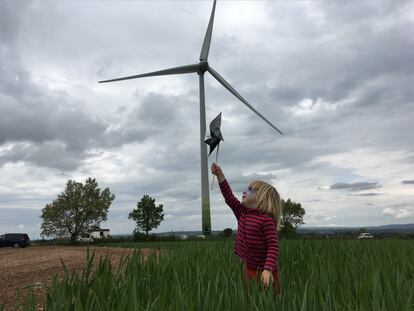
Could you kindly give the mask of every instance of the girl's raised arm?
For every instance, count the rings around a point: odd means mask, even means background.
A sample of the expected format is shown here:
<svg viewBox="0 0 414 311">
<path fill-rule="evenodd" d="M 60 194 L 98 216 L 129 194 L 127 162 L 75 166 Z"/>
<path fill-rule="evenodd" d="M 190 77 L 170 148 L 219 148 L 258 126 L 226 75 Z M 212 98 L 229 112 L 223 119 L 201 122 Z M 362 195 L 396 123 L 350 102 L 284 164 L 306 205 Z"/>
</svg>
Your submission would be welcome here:
<svg viewBox="0 0 414 311">
<path fill-rule="evenodd" d="M 226 203 L 233 211 L 238 221 L 242 212 L 246 209 L 241 203 L 234 195 L 229 184 L 228 183 L 219 165 L 213 163 L 211 167 L 211 169 L 212 173 L 216 175 L 219 183 L 220 189 L 222 193 Z"/>
<path fill-rule="evenodd" d="M 229 184 L 228 183 L 226 179 L 225 179 L 220 182 L 219 183 L 220 189 L 222 193 L 226 203 L 233 211 L 238 221 L 238 218 L 239 220 L 241 214 L 245 209 L 245 208 L 241 203 L 234 195 Z"/>
</svg>

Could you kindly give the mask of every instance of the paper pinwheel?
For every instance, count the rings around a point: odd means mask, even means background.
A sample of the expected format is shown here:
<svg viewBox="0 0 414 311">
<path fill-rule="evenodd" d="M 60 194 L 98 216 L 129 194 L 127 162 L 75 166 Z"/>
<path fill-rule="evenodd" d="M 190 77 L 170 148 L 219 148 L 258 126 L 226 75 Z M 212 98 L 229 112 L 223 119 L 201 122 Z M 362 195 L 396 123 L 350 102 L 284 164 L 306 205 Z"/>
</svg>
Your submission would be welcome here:
<svg viewBox="0 0 414 311">
<path fill-rule="evenodd" d="M 221 111 L 211 122 L 209 128 L 210 126 L 210 137 L 204 140 L 205 143 L 209 145 L 210 149 L 210 151 L 208 157 L 214 150 L 217 147 L 215 164 L 216 163 L 217 163 L 219 147 L 219 144 L 221 140 L 225 141 L 224 140 L 222 136 L 220 128 L 221 124 Z M 211 189 L 213 189 L 214 179 L 215 174 L 214 176 L 213 174 Z"/>
<path fill-rule="evenodd" d="M 209 156 L 219 144 L 221 140 L 225 141 L 224 140 L 222 136 L 220 128 L 221 124 L 221 111 L 211 122 L 209 128 L 210 126 L 210 137 L 203 141 L 210 146 L 210 150 L 208 157 Z M 218 152 L 218 147 L 217 149 L 217 154 Z"/>
</svg>

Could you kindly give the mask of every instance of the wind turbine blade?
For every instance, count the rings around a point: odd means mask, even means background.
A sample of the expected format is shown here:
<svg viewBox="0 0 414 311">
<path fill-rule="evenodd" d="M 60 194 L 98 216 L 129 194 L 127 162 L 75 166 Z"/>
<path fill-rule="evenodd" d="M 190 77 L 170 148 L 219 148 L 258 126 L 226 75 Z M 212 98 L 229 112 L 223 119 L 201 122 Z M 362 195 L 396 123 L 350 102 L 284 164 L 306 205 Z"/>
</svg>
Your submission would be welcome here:
<svg viewBox="0 0 414 311">
<path fill-rule="evenodd" d="M 205 35 L 199 60 L 201 61 L 205 60 L 206 61 L 208 57 L 211 40 L 213 27 L 215 10 L 216 4 L 216 0 L 214 0 L 213 5 L 213 6 L 209 22 L 206 33 Z"/>
<path fill-rule="evenodd" d="M 216 72 L 213 68 L 209 66 L 207 70 L 209 71 L 212 76 L 226 88 L 241 101 L 261 118 L 273 128 L 283 135 L 283 133 L 275 126 L 269 121 L 252 106 L 230 85 L 227 81 Z"/>
<path fill-rule="evenodd" d="M 123 77 L 114 79 L 99 81 L 99 83 L 103 83 L 110 82 L 125 80 L 139 78 L 155 76 L 169 75 L 178 74 L 184 74 L 188 73 L 197 72 L 200 65 L 198 64 L 191 64 L 193 65 L 188 65 L 176 67 L 171 68 L 152 72 L 142 74 Z"/>
</svg>

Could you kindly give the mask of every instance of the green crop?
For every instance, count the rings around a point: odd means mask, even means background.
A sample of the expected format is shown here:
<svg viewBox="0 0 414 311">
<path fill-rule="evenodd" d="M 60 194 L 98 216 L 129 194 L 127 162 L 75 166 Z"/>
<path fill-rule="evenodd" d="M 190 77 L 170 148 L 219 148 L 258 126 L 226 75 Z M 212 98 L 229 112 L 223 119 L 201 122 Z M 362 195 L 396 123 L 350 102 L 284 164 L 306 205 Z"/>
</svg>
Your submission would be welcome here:
<svg viewBox="0 0 414 311">
<path fill-rule="evenodd" d="M 312 310 L 319 311 L 336 310 L 365 311 L 369 310 L 414 311 L 414 240 L 372 240 L 368 241 L 352 240 L 280 240 L 279 272 L 282 288 L 282 292 L 274 298 L 271 291 L 262 289 L 260 285 L 254 282 L 248 282 L 249 288 L 243 288 L 243 267 L 238 257 L 233 254 L 233 241 L 174 242 L 169 244 L 161 256 L 150 255 L 146 263 L 139 252 L 135 252 L 129 257 L 125 257 L 118 266 L 112 267 L 109 258 L 102 257 L 94 272 L 92 264 L 94 254 L 88 254 L 87 265 L 83 272 L 71 273 L 61 262 L 66 274 L 62 279 L 53 278 L 51 286 L 46 288 L 46 310 L 112 310 L 195 310 L 199 311 L 216 310 L 288 310 L 297 311 Z M 36 299 L 33 294 L 17 306 L 26 310 L 36 310 Z"/>
</svg>

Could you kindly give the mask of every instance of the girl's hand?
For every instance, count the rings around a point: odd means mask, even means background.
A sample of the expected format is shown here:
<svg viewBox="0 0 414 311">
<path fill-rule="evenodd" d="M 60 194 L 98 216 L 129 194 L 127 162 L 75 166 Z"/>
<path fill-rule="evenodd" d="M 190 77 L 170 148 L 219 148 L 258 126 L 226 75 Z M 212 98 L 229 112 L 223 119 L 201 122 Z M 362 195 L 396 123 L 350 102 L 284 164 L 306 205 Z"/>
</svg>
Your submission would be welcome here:
<svg viewBox="0 0 414 311">
<path fill-rule="evenodd" d="M 212 174 L 216 175 L 219 182 L 220 184 L 225 178 L 225 177 L 222 171 L 220 166 L 217 164 L 213 162 L 211 168 L 211 170 Z"/>
<path fill-rule="evenodd" d="M 270 280 L 272 278 L 273 278 L 272 272 L 270 270 L 266 270 L 266 269 L 262 271 L 261 277 L 261 281 L 265 288 L 269 286 Z"/>
</svg>

